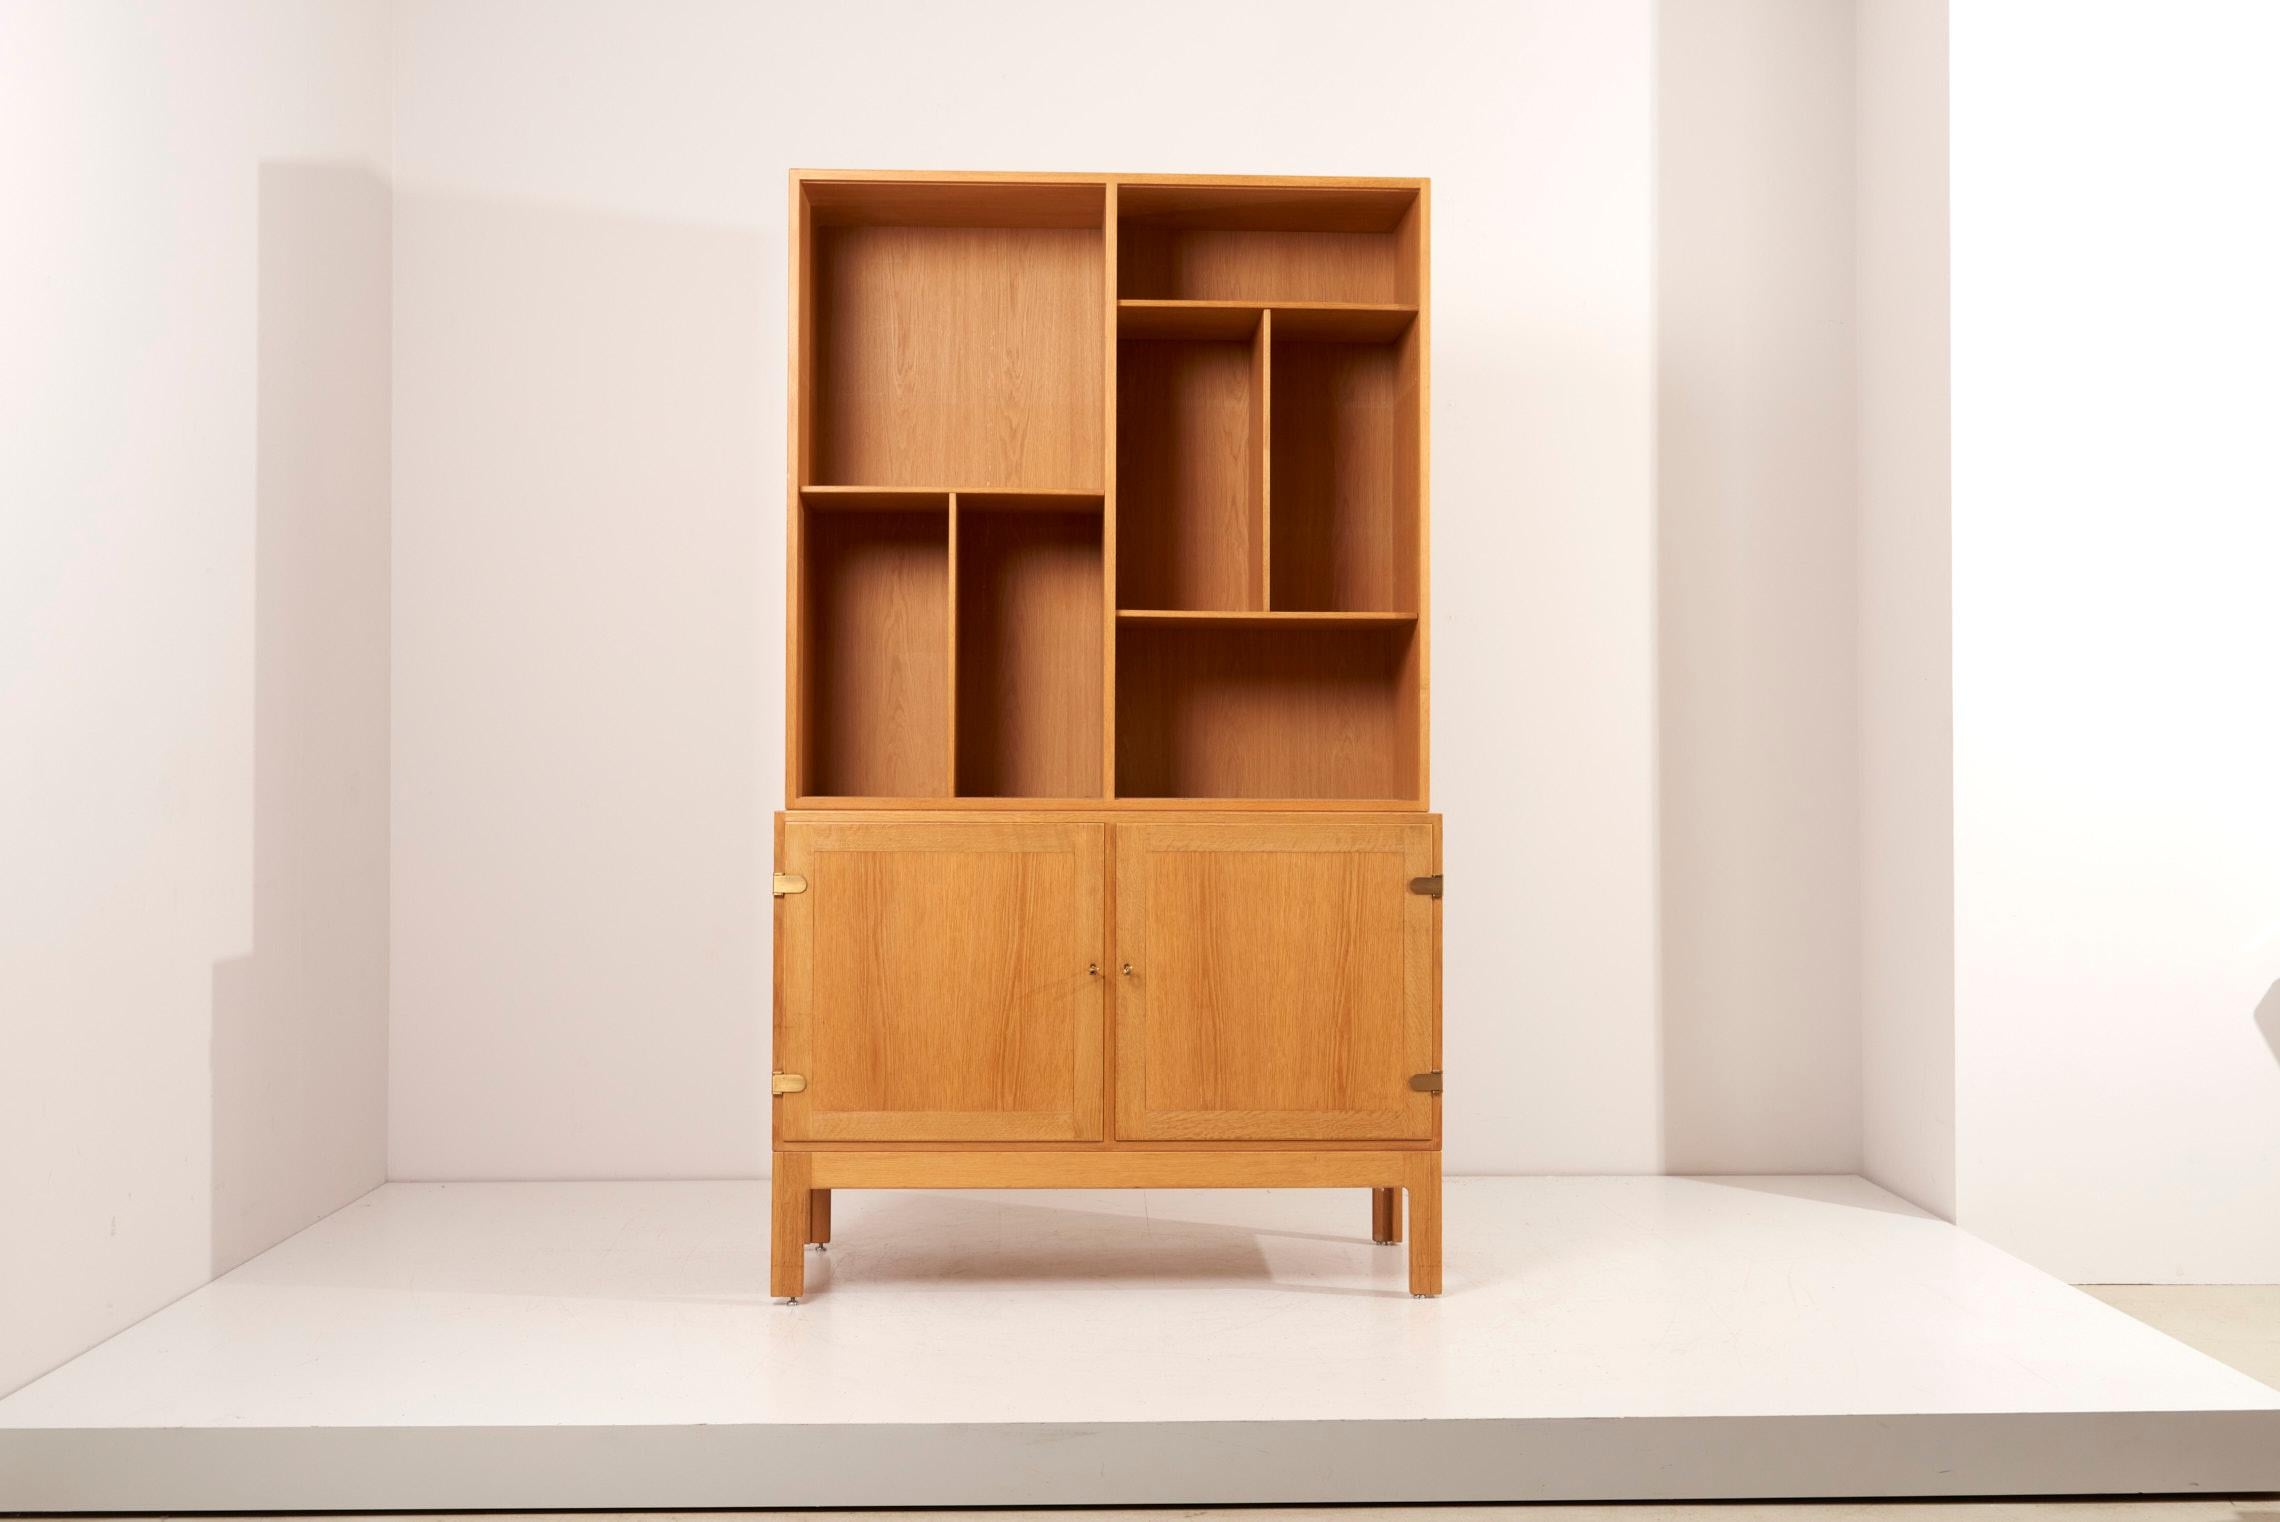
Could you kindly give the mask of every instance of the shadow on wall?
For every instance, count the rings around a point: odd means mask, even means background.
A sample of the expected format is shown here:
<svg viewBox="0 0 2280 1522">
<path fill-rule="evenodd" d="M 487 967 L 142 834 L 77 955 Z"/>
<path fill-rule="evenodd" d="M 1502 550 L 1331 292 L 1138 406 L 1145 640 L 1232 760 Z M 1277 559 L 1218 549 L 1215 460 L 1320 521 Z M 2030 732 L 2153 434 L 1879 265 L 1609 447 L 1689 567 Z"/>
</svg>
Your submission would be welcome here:
<svg viewBox="0 0 2280 1522">
<path fill-rule="evenodd" d="M 769 852 L 781 693 L 783 272 L 781 228 L 664 219 L 585 205 L 399 187 L 393 206 L 392 590 L 401 618 L 392 632 L 388 1171 L 393 1179 L 717 1178 L 765 1174 L 768 1158 Z"/>
<path fill-rule="evenodd" d="M 1673 1173 L 1848 1173 L 1861 1167 L 1855 518 L 1852 428 L 1852 192 L 1849 96 L 1806 82 L 1850 78 L 1850 8 L 1665 6 L 1658 11 L 1656 570 L 1663 1166 Z"/>
<path fill-rule="evenodd" d="M 2256 1009 L 2253 1017 L 2256 1025 L 2276 1061 L 2280 1061 L 2280 981 L 2276 981 L 2269 989 Z"/>
<path fill-rule="evenodd" d="M 388 916 L 390 598 L 390 187 L 376 172 L 351 165 L 269 163 L 259 167 L 255 555 L 252 946 L 248 955 L 217 964 L 213 973 L 211 1271 L 224 1273 L 381 1182 L 384 1175 Z"/>
</svg>

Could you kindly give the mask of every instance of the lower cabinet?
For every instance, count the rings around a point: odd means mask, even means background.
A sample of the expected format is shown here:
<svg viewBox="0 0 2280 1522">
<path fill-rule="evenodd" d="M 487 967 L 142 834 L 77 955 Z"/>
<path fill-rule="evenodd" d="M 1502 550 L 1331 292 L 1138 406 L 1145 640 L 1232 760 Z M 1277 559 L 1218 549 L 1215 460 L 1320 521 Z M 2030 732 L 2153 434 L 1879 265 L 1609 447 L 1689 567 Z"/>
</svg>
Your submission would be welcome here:
<svg viewBox="0 0 2280 1522">
<path fill-rule="evenodd" d="M 1436 870 L 1436 829 L 1427 816 L 1399 823 L 824 822 L 789 817 L 784 824 L 781 869 L 800 886 L 778 899 L 778 1139 L 791 1142 L 1098 1142 L 1108 1135 L 1138 1141 L 1427 1141 L 1434 1136 L 1437 1052 L 1435 903 L 1411 886 Z"/>
<path fill-rule="evenodd" d="M 775 1138 L 771 1167 L 770 1294 L 796 1304 L 808 1285 L 807 1248 L 831 1242 L 834 1193 L 849 1189 L 1309 1188 L 1366 1191 L 1370 1240 L 1406 1244 L 1409 1293 L 1442 1292 L 1439 1121 L 1439 821 L 1427 814 L 1254 819 L 1132 811 L 1105 816 L 780 815 L 776 909 Z"/>
</svg>

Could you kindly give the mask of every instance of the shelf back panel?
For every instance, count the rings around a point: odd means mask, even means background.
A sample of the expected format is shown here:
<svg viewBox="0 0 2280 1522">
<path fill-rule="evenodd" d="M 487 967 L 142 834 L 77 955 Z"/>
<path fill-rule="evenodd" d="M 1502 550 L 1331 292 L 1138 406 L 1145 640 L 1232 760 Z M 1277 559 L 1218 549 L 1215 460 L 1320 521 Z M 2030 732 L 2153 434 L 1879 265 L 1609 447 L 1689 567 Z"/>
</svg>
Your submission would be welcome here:
<svg viewBox="0 0 2280 1522">
<path fill-rule="evenodd" d="M 935 797 L 949 792 L 949 577 L 947 512 L 931 511 L 810 512 L 806 514 L 801 644 L 805 659 L 802 792 L 813 795 Z"/>
<path fill-rule="evenodd" d="M 1105 240 L 1102 228 L 856 225 L 816 225 L 809 257 L 812 284 L 811 485 L 1100 488 L 1103 471 Z"/>
<path fill-rule="evenodd" d="M 1394 343 L 1274 343 L 1273 348 L 1271 606 L 1278 610 L 1414 610 L 1418 605 L 1419 528 L 1414 444 L 1418 424 L 1416 388 L 1404 384 L 1403 339 Z"/>
<path fill-rule="evenodd" d="M 1132 340 L 1119 343 L 1118 406 L 1118 606 L 1151 608 L 1235 610 L 1263 607 L 1263 523 L 1258 471 L 1259 427 L 1255 343 L 1245 340 Z"/>
<path fill-rule="evenodd" d="M 1103 696 L 1103 556 L 1101 516 L 1096 512 L 974 509 L 962 496 L 958 508 L 957 791 L 962 796 L 1099 798 L 1102 786 Z"/>
<path fill-rule="evenodd" d="M 1119 228 L 1119 295 L 1128 299 L 1229 300 L 1268 303 L 1283 301 L 1391 303 L 1407 299 L 1401 290 L 1396 234 L 1273 230 L 1254 231 L 1149 226 L 1126 221 Z"/>
<path fill-rule="evenodd" d="M 1120 629 L 1118 657 L 1117 790 L 1120 797 L 1308 800 L 1349 798 L 1408 799 L 1418 796 L 1419 706 L 1414 663 L 1415 627 L 1401 624 L 1384 627 L 1310 628 L 1126 626 Z"/>
</svg>

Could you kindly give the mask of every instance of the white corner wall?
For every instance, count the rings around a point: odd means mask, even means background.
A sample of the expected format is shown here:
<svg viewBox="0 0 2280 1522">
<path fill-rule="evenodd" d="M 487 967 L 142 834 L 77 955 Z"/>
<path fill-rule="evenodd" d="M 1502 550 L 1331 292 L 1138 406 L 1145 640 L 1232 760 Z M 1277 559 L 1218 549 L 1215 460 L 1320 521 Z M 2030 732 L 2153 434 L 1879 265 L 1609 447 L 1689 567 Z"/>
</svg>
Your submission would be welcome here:
<svg viewBox="0 0 2280 1522">
<path fill-rule="evenodd" d="M 2280 10 L 2251 0 L 2134 7 L 2020 0 L 1956 8 L 1953 30 L 1955 872 L 1959 1224 L 2073 1280 L 2280 1281 L 2280 643 L 2274 575 L 2280 566 L 2280 279 L 2280 198 L 2274 197 Z"/>
<path fill-rule="evenodd" d="M 1673 1172 L 1852 1172 L 1861 1164 L 1857 673 L 1855 604 L 1853 7 L 1817 0 L 1663 0 L 1657 48 L 1657 520 L 1662 1166 Z"/>
<path fill-rule="evenodd" d="M 1946 0 L 1858 0 L 1855 25 L 1857 547 L 1860 821 L 1859 893 L 1863 1172 L 1879 1184 L 1951 1220 L 1956 1209 L 1953 753 L 1950 618 L 1948 34 Z"/>
<path fill-rule="evenodd" d="M 1292 0 L 1123 7 L 1033 0 L 989 6 L 408 2 L 396 8 L 394 941 L 390 1172 L 407 1178 L 753 1175 L 766 1169 L 769 815 L 781 796 L 784 171 L 796 164 L 1433 175 L 1435 182 L 1435 803 L 1449 815 L 1448 1060 L 1482 1098 L 1450 1109 L 1450 1163 L 1463 1171 L 1654 1171 L 1662 1157 L 1654 963 L 1650 13 L 1646 0 L 1435 5 L 1403 13 Z"/>
<path fill-rule="evenodd" d="M 0 573 L 0 1393 L 39 1374 L 367 1190 L 383 1176 L 386 989 L 388 118 L 385 26 L 379 4 L 159 6 L 55 0 L 0 9 Z"/>
</svg>

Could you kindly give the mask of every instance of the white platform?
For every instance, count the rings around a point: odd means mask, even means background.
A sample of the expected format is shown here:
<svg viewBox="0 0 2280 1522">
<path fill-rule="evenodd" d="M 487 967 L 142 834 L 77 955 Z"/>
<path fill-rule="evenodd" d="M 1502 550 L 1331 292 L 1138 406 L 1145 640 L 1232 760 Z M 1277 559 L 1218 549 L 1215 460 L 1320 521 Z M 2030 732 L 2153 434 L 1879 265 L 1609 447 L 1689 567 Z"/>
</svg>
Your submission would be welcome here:
<svg viewBox="0 0 2280 1522">
<path fill-rule="evenodd" d="M 835 1245 L 810 1263 L 810 1299 L 787 1308 L 766 1299 L 766 1190 L 758 1184 L 390 1185 L 0 1403 L 0 1510 L 257 1510 L 1505 1500 L 2280 1490 L 2280 1395 L 1853 1178 L 1451 1180 L 1445 1298 L 1408 1297 L 1400 1249 L 1369 1244 L 1366 1192 L 836 1195 Z"/>
</svg>

